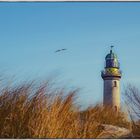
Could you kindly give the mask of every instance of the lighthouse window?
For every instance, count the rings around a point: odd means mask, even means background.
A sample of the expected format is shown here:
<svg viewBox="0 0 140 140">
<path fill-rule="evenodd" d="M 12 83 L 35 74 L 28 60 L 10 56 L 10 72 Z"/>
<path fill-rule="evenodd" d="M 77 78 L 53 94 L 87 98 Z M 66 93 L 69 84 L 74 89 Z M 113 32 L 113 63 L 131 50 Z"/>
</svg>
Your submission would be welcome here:
<svg viewBox="0 0 140 140">
<path fill-rule="evenodd" d="M 114 81 L 114 87 L 117 87 L 117 83 L 118 82 Z"/>
<path fill-rule="evenodd" d="M 117 111 L 118 110 L 116 105 L 115 107 L 115 111 Z"/>
</svg>

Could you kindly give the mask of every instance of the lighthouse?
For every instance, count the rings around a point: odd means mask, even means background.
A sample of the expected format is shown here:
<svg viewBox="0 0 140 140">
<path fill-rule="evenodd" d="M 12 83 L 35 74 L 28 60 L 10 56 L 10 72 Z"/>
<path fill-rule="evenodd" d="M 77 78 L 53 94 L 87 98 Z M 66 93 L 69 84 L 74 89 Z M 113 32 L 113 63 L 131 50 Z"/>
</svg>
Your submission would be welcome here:
<svg viewBox="0 0 140 140">
<path fill-rule="evenodd" d="M 121 75 L 122 75 L 120 70 L 120 66 L 117 55 L 113 52 L 113 46 L 111 46 L 110 52 L 106 55 L 105 60 L 105 65 L 104 69 L 101 73 L 101 77 L 102 77 L 104 83 L 103 90 L 103 105 L 107 106 L 111 106 L 112 107 L 116 109 L 114 110 L 119 110 L 120 108 L 120 83 Z"/>
</svg>

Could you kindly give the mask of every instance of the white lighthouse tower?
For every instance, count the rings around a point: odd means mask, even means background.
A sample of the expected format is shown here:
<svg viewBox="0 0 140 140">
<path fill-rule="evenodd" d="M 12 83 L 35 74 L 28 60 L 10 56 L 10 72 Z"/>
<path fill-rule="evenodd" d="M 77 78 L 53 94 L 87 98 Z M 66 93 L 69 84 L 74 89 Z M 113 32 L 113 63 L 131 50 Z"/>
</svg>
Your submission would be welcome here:
<svg viewBox="0 0 140 140">
<path fill-rule="evenodd" d="M 120 86 L 121 72 L 119 68 L 120 68 L 117 56 L 112 50 L 113 46 L 111 46 L 111 48 L 110 53 L 106 55 L 105 60 L 105 65 L 104 69 L 101 73 L 101 77 L 103 78 L 104 82 L 103 104 L 109 106 L 114 107 L 116 111 L 117 110 L 121 109 L 120 108 Z"/>
</svg>

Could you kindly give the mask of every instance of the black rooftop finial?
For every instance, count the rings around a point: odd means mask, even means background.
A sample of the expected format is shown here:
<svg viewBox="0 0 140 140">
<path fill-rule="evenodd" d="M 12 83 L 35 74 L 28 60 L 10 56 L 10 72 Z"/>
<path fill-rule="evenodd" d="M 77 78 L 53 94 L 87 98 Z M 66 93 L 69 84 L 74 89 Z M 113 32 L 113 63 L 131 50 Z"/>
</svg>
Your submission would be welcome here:
<svg viewBox="0 0 140 140">
<path fill-rule="evenodd" d="M 111 47 L 110 53 L 112 53 L 112 48 L 115 46 L 111 45 L 110 47 Z"/>
</svg>

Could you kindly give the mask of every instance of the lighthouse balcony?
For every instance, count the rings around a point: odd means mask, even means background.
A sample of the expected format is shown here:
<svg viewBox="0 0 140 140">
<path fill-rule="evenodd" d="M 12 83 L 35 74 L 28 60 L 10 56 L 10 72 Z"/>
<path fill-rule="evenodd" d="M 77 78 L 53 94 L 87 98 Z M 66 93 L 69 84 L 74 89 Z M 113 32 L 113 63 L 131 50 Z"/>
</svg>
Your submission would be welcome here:
<svg viewBox="0 0 140 140">
<path fill-rule="evenodd" d="M 117 70 L 115 69 L 105 69 L 107 70 L 102 70 L 101 73 L 102 78 L 107 77 L 121 77 L 122 76 L 122 72 L 118 69 Z"/>
</svg>

